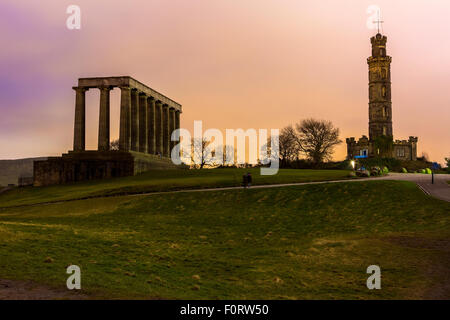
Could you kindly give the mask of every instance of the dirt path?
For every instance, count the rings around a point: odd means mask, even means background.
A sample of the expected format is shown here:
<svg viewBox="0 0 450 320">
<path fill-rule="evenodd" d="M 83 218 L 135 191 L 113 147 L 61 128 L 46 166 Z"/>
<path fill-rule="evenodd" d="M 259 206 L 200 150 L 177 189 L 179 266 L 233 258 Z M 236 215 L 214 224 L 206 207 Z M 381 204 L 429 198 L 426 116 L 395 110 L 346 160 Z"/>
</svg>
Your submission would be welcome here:
<svg viewBox="0 0 450 320">
<path fill-rule="evenodd" d="M 78 293 L 80 292 L 60 289 L 55 289 L 28 281 L 8 280 L 0 279 L 0 300 L 56 300 L 54 299 L 73 300 L 88 299 L 88 296 Z"/>
<path fill-rule="evenodd" d="M 427 238 L 411 237 L 401 236 L 403 237 L 392 237 L 387 239 L 388 241 L 400 246 L 418 249 L 427 250 L 434 253 L 435 258 L 431 261 L 423 261 L 423 265 L 425 276 L 429 281 L 431 285 L 420 296 L 421 299 L 436 300 L 450 300 L 450 239 L 446 238 L 431 239 Z"/>
</svg>

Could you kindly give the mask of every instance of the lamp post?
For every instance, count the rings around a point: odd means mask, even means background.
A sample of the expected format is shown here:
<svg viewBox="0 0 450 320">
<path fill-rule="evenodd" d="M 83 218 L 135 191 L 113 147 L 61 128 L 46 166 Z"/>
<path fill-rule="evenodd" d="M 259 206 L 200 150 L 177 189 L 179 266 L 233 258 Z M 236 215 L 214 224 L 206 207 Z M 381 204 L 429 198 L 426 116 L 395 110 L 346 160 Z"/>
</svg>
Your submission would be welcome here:
<svg viewBox="0 0 450 320">
<path fill-rule="evenodd" d="M 438 170 L 439 168 L 439 164 L 437 162 L 433 162 L 432 165 L 432 184 L 434 184 L 434 174 L 435 170 Z"/>
</svg>

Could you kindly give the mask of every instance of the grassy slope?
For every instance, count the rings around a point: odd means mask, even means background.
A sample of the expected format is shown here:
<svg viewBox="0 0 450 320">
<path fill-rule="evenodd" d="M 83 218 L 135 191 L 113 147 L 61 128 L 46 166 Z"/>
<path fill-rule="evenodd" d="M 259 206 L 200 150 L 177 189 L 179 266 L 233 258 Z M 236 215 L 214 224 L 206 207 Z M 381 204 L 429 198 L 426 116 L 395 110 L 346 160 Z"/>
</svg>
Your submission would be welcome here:
<svg viewBox="0 0 450 320">
<path fill-rule="evenodd" d="M 55 186 L 36 188 L 31 187 L 15 189 L 0 195 L 0 207 L 48 202 L 61 200 L 76 199 L 106 195 L 130 194 L 137 193 L 195 188 L 239 186 L 242 180 L 242 175 L 247 172 L 252 172 L 254 184 L 267 184 L 332 180 L 347 178 L 349 171 L 343 170 L 300 170 L 280 169 L 277 175 L 269 176 L 260 176 L 260 169 L 216 169 L 212 170 L 153 170 L 137 176 L 115 179 L 101 180 L 62 186 Z"/>
<path fill-rule="evenodd" d="M 102 198 L 20 208 L 0 209 L 0 278 L 17 279 L 31 279 L 37 282 L 63 288 L 66 280 L 65 267 L 71 264 L 78 264 L 82 270 L 82 287 L 85 293 L 101 297 L 176 298 L 238 298 L 247 299 L 272 298 L 276 299 L 321 298 L 414 298 L 427 296 L 427 289 L 442 279 L 440 274 L 430 275 L 430 267 L 442 263 L 439 251 L 400 245 L 390 240 L 400 236 L 422 238 L 449 237 L 450 204 L 427 197 L 411 182 L 373 181 L 368 182 L 225 191 L 166 194 L 146 196 Z M 368 290 L 365 285 L 367 265 L 380 264 L 382 271 L 382 290 Z M 52 263 L 43 262 L 47 257 L 51 257 Z"/>
</svg>

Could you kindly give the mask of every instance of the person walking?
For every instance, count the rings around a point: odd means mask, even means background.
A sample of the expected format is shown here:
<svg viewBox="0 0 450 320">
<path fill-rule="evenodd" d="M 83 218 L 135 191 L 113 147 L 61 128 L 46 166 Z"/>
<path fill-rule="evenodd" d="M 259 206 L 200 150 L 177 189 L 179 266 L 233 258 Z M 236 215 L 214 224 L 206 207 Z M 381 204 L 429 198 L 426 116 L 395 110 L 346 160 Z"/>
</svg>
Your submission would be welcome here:
<svg viewBox="0 0 450 320">
<path fill-rule="evenodd" d="M 252 183 L 252 176 L 250 172 L 248 172 L 247 175 L 247 186 L 250 187 Z"/>
<path fill-rule="evenodd" d="M 246 188 L 247 188 L 248 184 L 248 176 L 249 175 L 245 174 L 243 176 L 243 187 Z"/>
</svg>

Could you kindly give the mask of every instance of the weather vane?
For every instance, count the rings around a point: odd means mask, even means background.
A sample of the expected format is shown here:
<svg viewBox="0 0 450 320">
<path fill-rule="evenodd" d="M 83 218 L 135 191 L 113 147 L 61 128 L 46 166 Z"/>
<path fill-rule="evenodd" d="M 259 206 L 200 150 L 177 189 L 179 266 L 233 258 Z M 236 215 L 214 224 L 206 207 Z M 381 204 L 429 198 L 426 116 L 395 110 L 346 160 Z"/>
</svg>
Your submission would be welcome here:
<svg viewBox="0 0 450 320">
<path fill-rule="evenodd" d="M 377 28 L 379 34 L 380 32 L 380 26 L 383 22 L 384 24 L 384 21 L 381 21 L 380 18 L 380 11 L 378 11 L 378 18 L 375 22 L 374 20 L 373 23 L 377 23 Z"/>
</svg>

